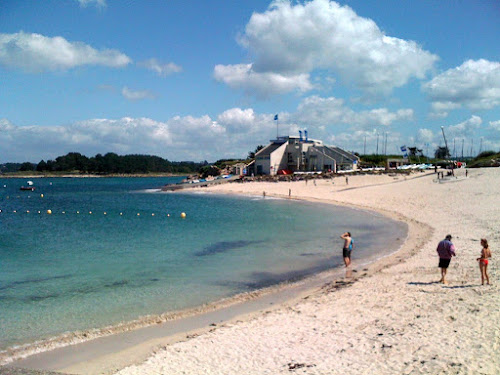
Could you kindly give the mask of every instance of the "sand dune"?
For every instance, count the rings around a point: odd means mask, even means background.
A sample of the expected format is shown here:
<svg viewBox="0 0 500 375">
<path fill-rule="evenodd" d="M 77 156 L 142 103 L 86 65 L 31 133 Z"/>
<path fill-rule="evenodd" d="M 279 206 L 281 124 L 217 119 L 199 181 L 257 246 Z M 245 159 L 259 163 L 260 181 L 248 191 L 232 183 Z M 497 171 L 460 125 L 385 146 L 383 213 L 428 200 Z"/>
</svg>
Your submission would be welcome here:
<svg viewBox="0 0 500 375">
<path fill-rule="evenodd" d="M 433 174 L 417 174 L 412 177 L 370 176 L 350 176 L 348 187 L 344 178 L 305 183 L 296 182 L 230 184 L 209 188 L 215 192 L 261 195 L 288 197 L 306 199 L 358 206 L 381 211 L 408 222 L 411 234 L 406 246 L 396 255 L 375 267 L 357 268 L 354 253 L 353 272 L 340 282 L 327 284 L 299 301 L 285 304 L 274 310 L 218 327 L 198 336 L 159 349 L 144 362 L 120 370 L 119 375 L 146 374 L 453 374 L 500 374 L 500 307 L 498 262 L 496 258 L 500 241 L 500 168 L 471 170 L 467 179 L 459 170 L 457 182 L 437 183 Z M 452 233 L 458 256 L 453 259 L 448 273 L 449 285 L 440 285 L 436 245 L 448 233 Z M 479 269 L 476 260 L 480 251 L 479 239 L 484 237 L 489 240 L 493 255 L 489 270 L 492 286 L 481 286 Z M 340 251 L 340 239 L 338 244 L 332 244 L 332 251 Z"/>
</svg>

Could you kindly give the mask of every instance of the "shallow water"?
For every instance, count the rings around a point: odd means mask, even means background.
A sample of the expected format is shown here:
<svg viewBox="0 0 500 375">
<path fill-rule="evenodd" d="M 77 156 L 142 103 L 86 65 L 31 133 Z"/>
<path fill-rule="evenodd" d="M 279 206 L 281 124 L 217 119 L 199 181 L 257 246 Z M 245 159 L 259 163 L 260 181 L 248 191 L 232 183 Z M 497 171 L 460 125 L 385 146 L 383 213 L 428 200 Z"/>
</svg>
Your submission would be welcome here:
<svg viewBox="0 0 500 375">
<path fill-rule="evenodd" d="M 342 263 L 340 234 L 349 229 L 354 235 L 356 247 L 354 256 L 358 261 L 377 258 L 397 249 L 406 237 L 406 226 L 376 214 L 339 207 L 276 199 L 226 197 L 211 194 L 163 193 L 155 189 L 177 179 L 167 178 L 43 178 L 33 180 L 36 192 L 19 192 L 19 187 L 26 184 L 26 179 L 0 179 L 0 324 L 0 349 L 58 335 L 64 332 L 96 328 L 131 320 L 141 316 L 184 309 L 307 275 L 338 266 Z M 181 219 L 180 213 L 185 211 L 187 218 Z"/>
</svg>

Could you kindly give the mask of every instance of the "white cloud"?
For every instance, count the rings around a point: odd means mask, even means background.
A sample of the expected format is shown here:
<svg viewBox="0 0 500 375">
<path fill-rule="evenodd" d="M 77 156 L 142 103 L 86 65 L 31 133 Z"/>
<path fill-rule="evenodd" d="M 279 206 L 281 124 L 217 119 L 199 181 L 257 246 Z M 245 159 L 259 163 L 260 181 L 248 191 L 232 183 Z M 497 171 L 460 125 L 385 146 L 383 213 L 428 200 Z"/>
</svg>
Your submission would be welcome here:
<svg viewBox="0 0 500 375">
<path fill-rule="evenodd" d="M 17 126 L 4 119 L 0 119 L 0 160 L 9 161 L 29 161 L 36 162 L 49 159 L 71 152 L 78 152 L 90 156 L 100 153 L 115 152 L 121 154 L 135 153 L 157 155 L 173 160 L 215 160 L 222 157 L 245 157 L 248 151 L 253 150 L 256 144 L 267 142 L 270 135 L 263 133 L 260 139 L 249 137 L 249 131 L 257 132 L 258 128 L 266 130 L 266 125 L 273 132 L 272 115 L 256 115 L 253 110 L 235 108 L 224 112 L 215 120 L 206 115 L 199 117 L 187 116 L 183 117 L 177 116 L 163 122 L 147 118 L 93 119 L 77 122 L 67 126 Z"/>
<path fill-rule="evenodd" d="M 27 33 L 21 32 L 13 34 L 0 34 L 0 64 L 10 68 L 18 68 L 28 72 L 32 72 L 65 70 L 86 65 L 97 65 L 115 68 L 123 67 L 129 64 L 131 60 L 128 56 L 116 50 L 109 49 L 97 50 L 90 46 L 81 42 L 70 42 L 60 36 L 54 37 L 47 37 L 39 34 L 31 33 Z"/>
<path fill-rule="evenodd" d="M 474 109 L 489 109 L 500 106 L 500 63 L 481 59 L 476 61 L 472 60 L 468 60 L 458 67 L 448 70 L 429 81 L 422 86 L 423 90 L 427 93 L 432 102 L 433 111 L 436 113 L 446 113 L 451 110 L 463 107 Z"/>
<path fill-rule="evenodd" d="M 479 116 L 472 115 L 469 119 L 465 121 L 455 125 L 450 126 L 445 128 L 446 136 L 452 138 L 466 137 L 473 136 L 476 130 L 479 129 L 483 121 Z"/>
<path fill-rule="evenodd" d="M 171 74 L 178 73 L 182 71 L 182 67 L 171 62 L 165 64 L 161 63 L 156 59 L 153 58 L 142 62 L 138 64 L 156 73 L 160 76 L 164 77 Z"/>
<path fill-rule="evenodd" d="M 424 144 L 433 142 L 433 141 L 435 137 L 434 133 L 429 129 L 422 128 L 418 130 L 417 135 L 417 139 L 418 139 L 420 143 Z"/>
<path fill-rule="evenodd" d="M 265 13 L 254 13 L 248 23 L 244 33 L 239 39 L 239 43 L 250 51 L 255 60 L 254 65 L 236 65 L 224 66 L 226 70 L 238 71 L 237 77 L 245 77 L 245 88 L 250 89 L 272 90 L 272 83 L 262 87 L 264 81 L 252 88 L 252 82 L 261 78 L 263 74 L 271 74 L 294 79 L 308 75 L 318 69 L 329 70 L 339 75 L 342 80 L 353 83 L 359 88 L 369 93 L 388 93 L 395 87 L 403 86 L 412 78 L 423 79 L 439 57 L 422 49 L 417 43 L 385 35 L 373 21 L 359 16 L 350 8 L 329 0 L 314 0 L 303 4 L 286 1 L 274 1 Z M 280 92 L 308 88 L 303 83 L 299 85 L 288 84 Z M 234 84 L 230 87 L 242 88 Z"/>
<path fill-rule="evenodd" d="M 292 116 L 295 121 L 306 124 L 318 127 L 328 125 L 333 126 L 348 125 L 354 128 L 361 128 L 386 127 L 398 121 L 412 121 L 414 113 L 412 109 L 402 109 L 392 112 L 385 108 L 380 108 L 356 112 L 350 108 L 345 106 L 343 100 L 334 97 L 324 98 L 316 96 L 312 96 L 303 100 L 299 105 L 296 113 Z"/>
<path fill-rule="evenodd" d="M 216 65 L 214 69 L 214 78 L 219 81 L 223 82 L 232 88 L 242 90 L 248 94 L 264 98 L 272 95 L 285 93 L 296 90 L 303 92 L 310 90 L 313 87 L 309 80 L 309 74 L 301 74 L 289 75 L 272 72 L 255 72 L 252 68 L 252 64 L 240 64 L 236 65 Z"/>
<path fill-rule="evenodd" d="M 154 98 L 154 93 L 153 95 L 150 91 L 144 90 L 133 90 L 127 87 L 123 87 L 121 92 L 123 96 L 124 97 L 129 100 L 135 101 L 136 100 L 140 100 L 150 98 L 148 99 Z"/>
<path fill-rule="evenodd" d="M 489 124 L 491 128 L 495 130 L 500 131 L 500 120 L 496 120 L 498 121 L 490 121 Z M 0 125 L 1 127 L 1 123 Z"/>
<path fill-rule="evenodd" d="M 98 7 L 98 8 L 102 8 L 106 6 L 106 0 L 75 0 L 83 7 L 85 7 L 89 5 L 94 5 Z"/>
</svg>

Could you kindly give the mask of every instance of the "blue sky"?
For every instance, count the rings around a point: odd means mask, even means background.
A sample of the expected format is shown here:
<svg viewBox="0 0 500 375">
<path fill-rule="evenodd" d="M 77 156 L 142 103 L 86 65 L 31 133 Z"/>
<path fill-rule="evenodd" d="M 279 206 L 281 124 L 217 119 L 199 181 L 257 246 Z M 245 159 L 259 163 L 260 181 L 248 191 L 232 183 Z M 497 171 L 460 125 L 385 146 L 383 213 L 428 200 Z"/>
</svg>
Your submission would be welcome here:
<svg viewBox="0 0 500 375">
<path fill-rule="evenodd" d="M 383 153 L 386 136 L 388 153 L 396 153 L 401 145 L 417 146 L 430 152 L 443 143 L 441 129 L 443 125 L 451 152 L 468 154 L 491 149 L 500 151 L 500 4 L 497 0 L 427 1 L 380 0 L 376 2 L 359 0 L 333 1 L 261 1 L 203 0 L 183 1 L 77 0 L 43 1 L 5 0 L 0 3 L 0 163 L 48 160 L 73 151 L 90 156 L 105 152 L 152 154 L 173 160 L 214 161 L 221 158 L 245 157 L 249 151 L 275 137 L 278 128 L 280 135 L 298 135 L 298 130 L 307 129 L 310 137 L 354 151 L 374 153 L 379 139 L 379 153 Z M 272 119 L 279 114 L 278 124 Z"/>
</svg>

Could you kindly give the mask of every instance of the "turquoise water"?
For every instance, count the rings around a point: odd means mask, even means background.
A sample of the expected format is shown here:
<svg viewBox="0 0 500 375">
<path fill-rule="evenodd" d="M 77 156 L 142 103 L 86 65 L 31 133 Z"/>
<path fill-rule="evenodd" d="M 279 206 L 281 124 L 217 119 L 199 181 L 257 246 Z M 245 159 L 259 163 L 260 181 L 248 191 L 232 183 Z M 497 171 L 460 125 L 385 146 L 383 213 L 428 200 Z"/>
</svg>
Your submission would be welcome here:
<svg viewBox="0 0 500 375">
<path fill-rule="evenodd" d="M 170 178 L 33 178 L 35 192 L 19 191 L 19 187 L 26 184 L 27 179 L 0 179 L 0 324 L 0 349 L 58 335 L 64 332 L 97 328 L 132 320 L 145 315 L 180 310 L 300 277 L 342 264 L 340 233 L 349 229 L 356 239 L 356 259 L 380 256 L 399 247 L 406 235 L 406 226 L 375 214 L 343 208 L 261 197 L 241 198 L 204 194 L 182 193 L 163 193 L 153 189 L 180 179 Z M 387 241 L 393 241 L 393 249 L 386 248 Z M 182 211 L 188 216 L 184 219 L 180 217 Z"/>
</svg>

